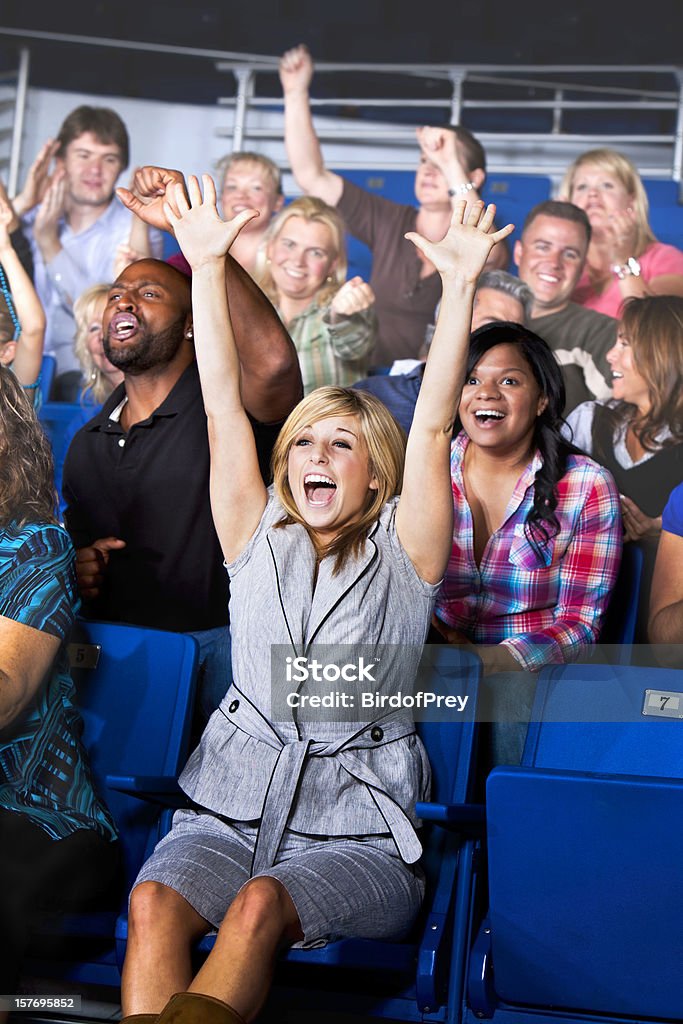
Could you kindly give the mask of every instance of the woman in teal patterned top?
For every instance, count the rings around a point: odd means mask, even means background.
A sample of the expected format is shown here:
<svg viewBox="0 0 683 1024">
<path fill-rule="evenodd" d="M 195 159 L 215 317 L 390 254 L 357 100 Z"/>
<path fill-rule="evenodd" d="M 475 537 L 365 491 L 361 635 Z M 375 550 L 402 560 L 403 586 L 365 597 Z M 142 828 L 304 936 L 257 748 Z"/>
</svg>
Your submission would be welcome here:
<svg viewBox="0 0 683 1024">
<path fill-rule="evenodd" d="M 30 932 L 30 916 L 37 909 L 76 911 L 114 891 L 118 875 L 118 849 L 115 827 L 107 809 L 95 794 L 80 736 L 82 724 L 74 703 L 74 685 L 69 675 L 64 644 L 78 607 L 74 552 L 66 532 L 56 523 L 51 451 L 24 390 L 10 371 L 0 366 L 0 700 L 0 872 L 3 882 L 0 898 L 0 928 L 6 953 L 0 961 L 0 992 L 14 992 Z"/>
</svg>

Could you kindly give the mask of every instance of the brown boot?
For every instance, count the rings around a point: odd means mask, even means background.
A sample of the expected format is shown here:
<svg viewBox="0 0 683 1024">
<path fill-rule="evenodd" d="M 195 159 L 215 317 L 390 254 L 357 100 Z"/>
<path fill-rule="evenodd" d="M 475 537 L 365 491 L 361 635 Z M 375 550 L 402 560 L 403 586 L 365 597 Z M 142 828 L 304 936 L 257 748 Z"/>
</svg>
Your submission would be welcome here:
<svg viewBox="0 0 683 1024">
<path fill-rule="evenodd" d="M 245 1024 L 243 1018 L 231 1007 L 222 1001 L 210 996 L 198 993 L 184 992 L 173 995 L 157 1019 L 158 1024 Z"/>
<path fill-rule="evenodd" d="M 121 1019 L 120 1024 L 156 1024 L 158 1018 L 158 1014 L 153 1013 L 151 1014 L 137 1014 L 129 1015 Z"/>
</svg>

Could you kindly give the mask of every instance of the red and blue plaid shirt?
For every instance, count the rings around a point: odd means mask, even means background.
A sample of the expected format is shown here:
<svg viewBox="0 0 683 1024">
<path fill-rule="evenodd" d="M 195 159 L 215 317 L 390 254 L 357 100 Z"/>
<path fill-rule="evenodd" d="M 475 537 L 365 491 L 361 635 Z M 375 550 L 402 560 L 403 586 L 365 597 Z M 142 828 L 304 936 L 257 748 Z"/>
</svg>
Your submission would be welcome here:
<svg viewBox="0 0 683 1024">
<path fill-rule="evenodd" d="M 463 432 L 454 440 L 451 451 L 451 472 L 454 503 L 454 540 L 446 575 L 435 606 L 439 618 L 477 644 L 505 644 L 526 669 L 537 671 L 545 664 L 572 661 L 584 646 L 595 643 L 620 565 L 623 535 L 618 491 L 610 473 L 585 455 L 570 455 L 565 474 L 556 487 L 558 502 L 555 513 L 561 529 L 537 554 L 526 537 L 524 525 L 533 503 L 535 475 L 543 463 L 538 451 L 518 480 L 506 510 L 502 526 L 490 536 L 478 566 L 474 556 L 473 517 L 466 497 L 461 465 L 469 439 Z"/>
</svg>

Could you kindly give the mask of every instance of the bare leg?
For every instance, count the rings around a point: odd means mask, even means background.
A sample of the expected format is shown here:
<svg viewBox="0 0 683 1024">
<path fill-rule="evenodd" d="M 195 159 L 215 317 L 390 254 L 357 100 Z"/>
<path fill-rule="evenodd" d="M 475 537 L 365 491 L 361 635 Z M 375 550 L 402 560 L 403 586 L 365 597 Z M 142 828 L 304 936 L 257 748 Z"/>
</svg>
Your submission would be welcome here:
<svg viewBox="0 0 683 1024">
<path fill-rule="evenodd" d="M 143 882 L 132 891 L 129 918 L 129 936 L 122 978 L 122 1008 L 124 1014 L 159 1013 L 174 993 L 187 990 L 192 979 L 190 951 L 193 943 L 212 928 L 210 923 L 200 916 L 184 898 L 174 890 L 158 882 Z"/>
<path fill-rule="evenodd" d="M 248 882 L 239 892 L 228 911 L 219 931 L 214 948 L 190 986 L 189 991 L 213 996 L 229 1004 L 247 1021 L 253 1020 L 265 1001 L 271 982 L 275 958 L 279 948 L 304 938 L 294 904 L 283 886 L 275 878 L 259 877 Z"/>
</svg>

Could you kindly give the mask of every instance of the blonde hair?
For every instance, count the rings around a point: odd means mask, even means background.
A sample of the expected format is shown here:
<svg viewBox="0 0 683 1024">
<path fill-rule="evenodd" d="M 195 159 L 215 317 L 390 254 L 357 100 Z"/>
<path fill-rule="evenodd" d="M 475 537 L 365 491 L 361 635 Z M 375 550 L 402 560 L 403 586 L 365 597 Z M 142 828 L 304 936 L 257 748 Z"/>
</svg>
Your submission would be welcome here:
<svg viewBox="0 0 683 1024">
<path fill-rule="evenodd" d="M 293 217 L 298 217 L 309 223 L 320 223 L 328 227 L 332 235 L 333 255 L 337 262 L 331 274 L 331 281 L 319 289 L 315 299 L 321 305 L 326 304 L 345 282 L 347 273 L 347 263 L 344 222 L 337 210 L 314 196 L 303 196 L 293 201 L 273 218 L 258 251 L 255 270 L 255 279 L 270 300 L 277 306 L 278 294 L 270 269 L 268 257 L 268 247 L 279 235 L 288 220 Z"/>
<path fill-rule="evenodd" d="M 262 154 L 249 151 L 236 151 L 221 158 L 216 165 L 216 170 L 220 177 L 221 185 L 220 189 L 222 193 L 228 173 L 237 163 L 251 164 L 259 167 L 265 174 L 275 193 L 278 197 L 283 194 L 280 168 L 270 159 Z"/>
<path fill-rule="evenodd" d="M 76 333 L 74 345 L 74 351 L 80 363 L 87 382 L 81 392 L 81 399 L 84 400 L 89 392 L 97 403 L 102 403 L 111 392 L 112 388 L 104 373 L 97 367 L 89 350 L 88 345 L 89 328 L 95 313 L 96 308 L 100 301 L 108 295 L 111 285 L 107 283 L 99 283 L 88 288 L 76 299 L 73 308 L 76 325 Z"/>
<path fill-rule="evenodd" d="M 571 202 L 576 172 L 583 166 L 591 164 L 603 171 L 613 174 L 626 190 L 633 198 L 633 210 L 635 214 L 636 233 L 635 252 L 631 255 L 640 256 L 650 244 L 657 240 L 649 224 L 649 203 L 645 189 L 637 169 L 629 159 L 618 151 L 608 148 L 599 148 L 582 153 L 567 170 L 560 187 L 560 196 Z"/>
<path fill-rule="evenodd" d="M 290 449 L 304 427 L 333 416 L 354 416 L 358 423 L 361 442 L 368 458 L 368 473 L 377 481 L 377 490 L 369 490 L 367 503 L 359 520 L 343 529 L 330 545 L 318 552 L 319 557 L 336 556 L 334 572 L 338 573 L 350 556 L 358 554 L 372 526 L 376 521 L 384 504 L 402 488 L 406 435 L 384 404 L 371 393 L 335 386 L 325 386 L 314 390 L 293 409 L 282 427 L 272 452 L 272 467 L 275 491 L 285 510 L 287 516 L 276 525 L 281 526 L 296 523 L 308 528 L 294 501 L 288 477 L 288 464 Z"/>
</svg>

